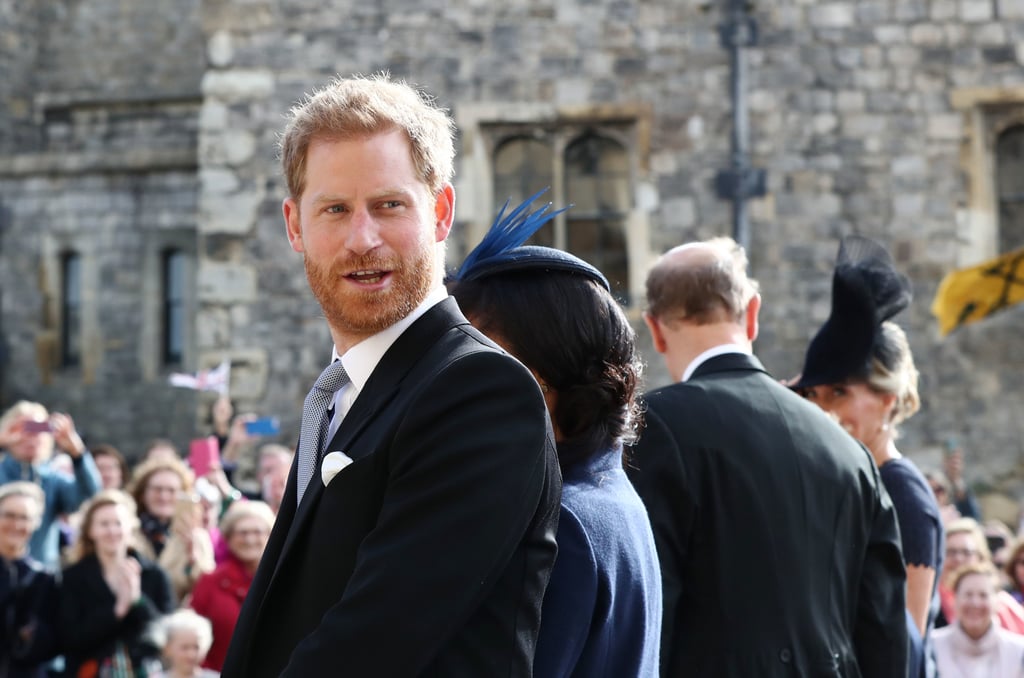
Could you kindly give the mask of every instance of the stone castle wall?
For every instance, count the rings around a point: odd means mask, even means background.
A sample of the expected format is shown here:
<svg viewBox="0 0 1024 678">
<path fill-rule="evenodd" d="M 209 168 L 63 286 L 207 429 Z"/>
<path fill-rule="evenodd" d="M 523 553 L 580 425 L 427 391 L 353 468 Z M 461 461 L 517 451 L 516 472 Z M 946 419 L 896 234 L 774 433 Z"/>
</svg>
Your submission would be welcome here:
<svg viewBox="0 0 1024 678">
<path fill-rule="evenodd" d="M 306 289 L 300 258 L 288 249 L 279 211 L 283 190 L 274 147 L 287 107 L 333 75 L 386 70 L 426 87 L 457 116 L 468 107 L 534 105 L 565 109 L 613 105 L 641 106 L 650 111 L 649 152 L 635 170 L 636 201 L 649 227 L 645 261 L 676 243 L 731 231 L 729 206 L 713 195 L 712 178 L 729 161 L 729 65 L 716 33 L 723 14 L 719 2 L 428 1 L 384 3 L 310 0 L 181 1 L 146 10 L 95 0 L 77 10 L 103 40 L 103 54 L 88 52 L 95 40 L 70 39 L 69 20 L 42 23 L 35 39 L 47 48 L 21 74 L 56 102 L 69 90 L 122 100 L 129 91 L 159 102 L 172 130 L 189 128 L 175 113 L 195 104 L 195 195 L 173 201 L 183 224 L 195 209 L 196 307 L 191 367 L 214 365 L 226 354 L 235 359 L 234 390 L 244 407 L 281 416 L 287 432 L 296 431 L 302 396 L 330 353 L 329 341 L 319 310 Z M 755 3 L 761 43 L 749 51 L 752 162 L 768 171 L 769 196 L 752 204 L 751 271 L 760 279 L 765 300 L 757 350 L 770 370 L 782 377 L 798 372 L 806 343 L 828 314 L 830 273 L 840 235 L 857 232 L 882 240 L 914 282 L 915 302 L 898 320 L 908 330 L 921 374 L 922 412 L 906 425 L 901 446 L 928 464 L 937 463 L 937 448 L 951 434 L 963 441 L 972 473 L 999 482 L 1016 471 L 1024 450 L 1022 353 L 1015 350 L 1024 321 L 1020 307 L 940 340 L 928 306 L 944 272 L 993 254 L 991 214 L 978 205 L 971 187 L 985 164 L 966 153 L 969 122 L 1002 107 L 1024 104 L 1015 94 L 1024 84 L 1024 4 L 1017 0 L 875 0 L 856 2 L 771 1 Z M 0 209 L 20 215 L 1 234 L 2 320 L 9 345 L 32 337 L 38 284 L 14 273 L 6 248 L 14 232 L 31 232 L 28 184 L 60 189 L 69 201 L 77 193 L 52 178 L 0 172 Z M 479 177 L 472 157 L 459 159 L 457 224 L 451 249 L 453 266 L 467 249 L 465 233 L 491 221 L 490 206 L 473 198 Z M 115 396 L 105 352 L 95 390 L 126 406 L 149 398 L 185 398 L 145 371 L 130 398 Z M 637 320 L 650 365 L 649 384 L 663 384 L 666 377 Z M 160 181 L 171 181 L 184 194 L 189 180 L 174 170 L 145 188 L 161 194 Z M 82 176 L 86 190 L 115 195 L 119 187 Z M 4 384 L 34 384 L 30 369 L 5 376 Z M 127 315 L 112 322 L 122 335 L 137 331 Z M 33 362 L 20 347 L 16 365 Z M 111 234 L 134 226 L 110 222 Z M 974 108 L 954 105 L 966 93 Z M 11 86 L 0 85 L 0 96 L 15 96 Z M 11 54 L 9 41 L 0 40 L 0 54 Z M 26 252 L 42 247 L 30 238 Z"/>
</svg>

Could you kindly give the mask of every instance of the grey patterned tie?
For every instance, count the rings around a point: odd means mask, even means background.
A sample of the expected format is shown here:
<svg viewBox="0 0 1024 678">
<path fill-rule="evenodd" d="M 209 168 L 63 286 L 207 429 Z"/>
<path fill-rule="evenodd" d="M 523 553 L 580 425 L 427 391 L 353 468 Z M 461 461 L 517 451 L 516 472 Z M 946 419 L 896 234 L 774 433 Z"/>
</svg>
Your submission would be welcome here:
<svg viewBox="0 0 1024 678">
<path fill-rule="evenodd" d="M 349 382 L 349 378 L 340 360 L 336 360 L 323 371 L 306 397 L 303 409 L 299 450 L 297 485 L 297 502 L 300 503 L 305 490 L 311 479 L 325 444 L 324 438 L 328 428 L 327 412 L 336 392 Z"/>
</svg>

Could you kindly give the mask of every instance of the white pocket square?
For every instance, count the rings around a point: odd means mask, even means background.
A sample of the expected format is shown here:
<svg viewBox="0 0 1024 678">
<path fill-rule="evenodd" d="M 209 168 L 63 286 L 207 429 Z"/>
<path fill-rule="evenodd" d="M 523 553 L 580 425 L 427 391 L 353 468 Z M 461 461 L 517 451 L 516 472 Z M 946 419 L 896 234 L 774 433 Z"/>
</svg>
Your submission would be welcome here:
<svg viewBox="0 0 1024 678">
<path fill-rule="evenodd" d="M 353 461 L 349 456 L 339 451 L 335 451 L 326 455 L 322 461 L 321 474 L 324 485 L 327 486 L 336 475 Z"/>
</svg>

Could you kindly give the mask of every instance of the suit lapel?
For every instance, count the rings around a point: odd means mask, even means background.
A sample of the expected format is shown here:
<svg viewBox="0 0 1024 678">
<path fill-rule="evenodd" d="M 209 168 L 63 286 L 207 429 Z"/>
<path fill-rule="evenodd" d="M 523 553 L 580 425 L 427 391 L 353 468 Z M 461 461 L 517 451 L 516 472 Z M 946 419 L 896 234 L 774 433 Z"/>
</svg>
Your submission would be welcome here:
<svg viewBox="0 0 1024 678">
<path fill-rule="evenodd" d="M 460 324 L 469 324 L 452 297 L 447 297 L 426 312 L 398 337 L 379 362 L 323 453 L 342 450 L 355 461 L 367 455 L 373 450 L 353 448 L 353 443 L 359 435 L 374 419 L 376 414 L 396 395 L 403 380 L 408 373 L 434 345 L 444 332 Z M 324 489 L 318 462 L 291 524 L 275 568 L 275 576 L 318 504 Z M 296 494 L 290 487 L 283 500 L 294 502 Z M 291 474 L 295 477 L 295 465 Z"/>
</svg>

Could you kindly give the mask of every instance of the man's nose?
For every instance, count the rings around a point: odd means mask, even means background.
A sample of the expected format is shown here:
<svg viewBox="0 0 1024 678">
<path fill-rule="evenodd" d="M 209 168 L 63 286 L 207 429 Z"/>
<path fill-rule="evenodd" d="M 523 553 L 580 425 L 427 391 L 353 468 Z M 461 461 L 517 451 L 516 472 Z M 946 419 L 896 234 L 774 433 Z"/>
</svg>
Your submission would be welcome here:
<svg viewBox="0 0 1024 678">
<path fill-rule="evenodd" d="M 353 212 L 350 222 L 345 244 L 347 249 L 357 254 L 364 254 L 379 246 L 381 242 L 379 224 L 367 210 L 360 208 Z"/>
</svg>

